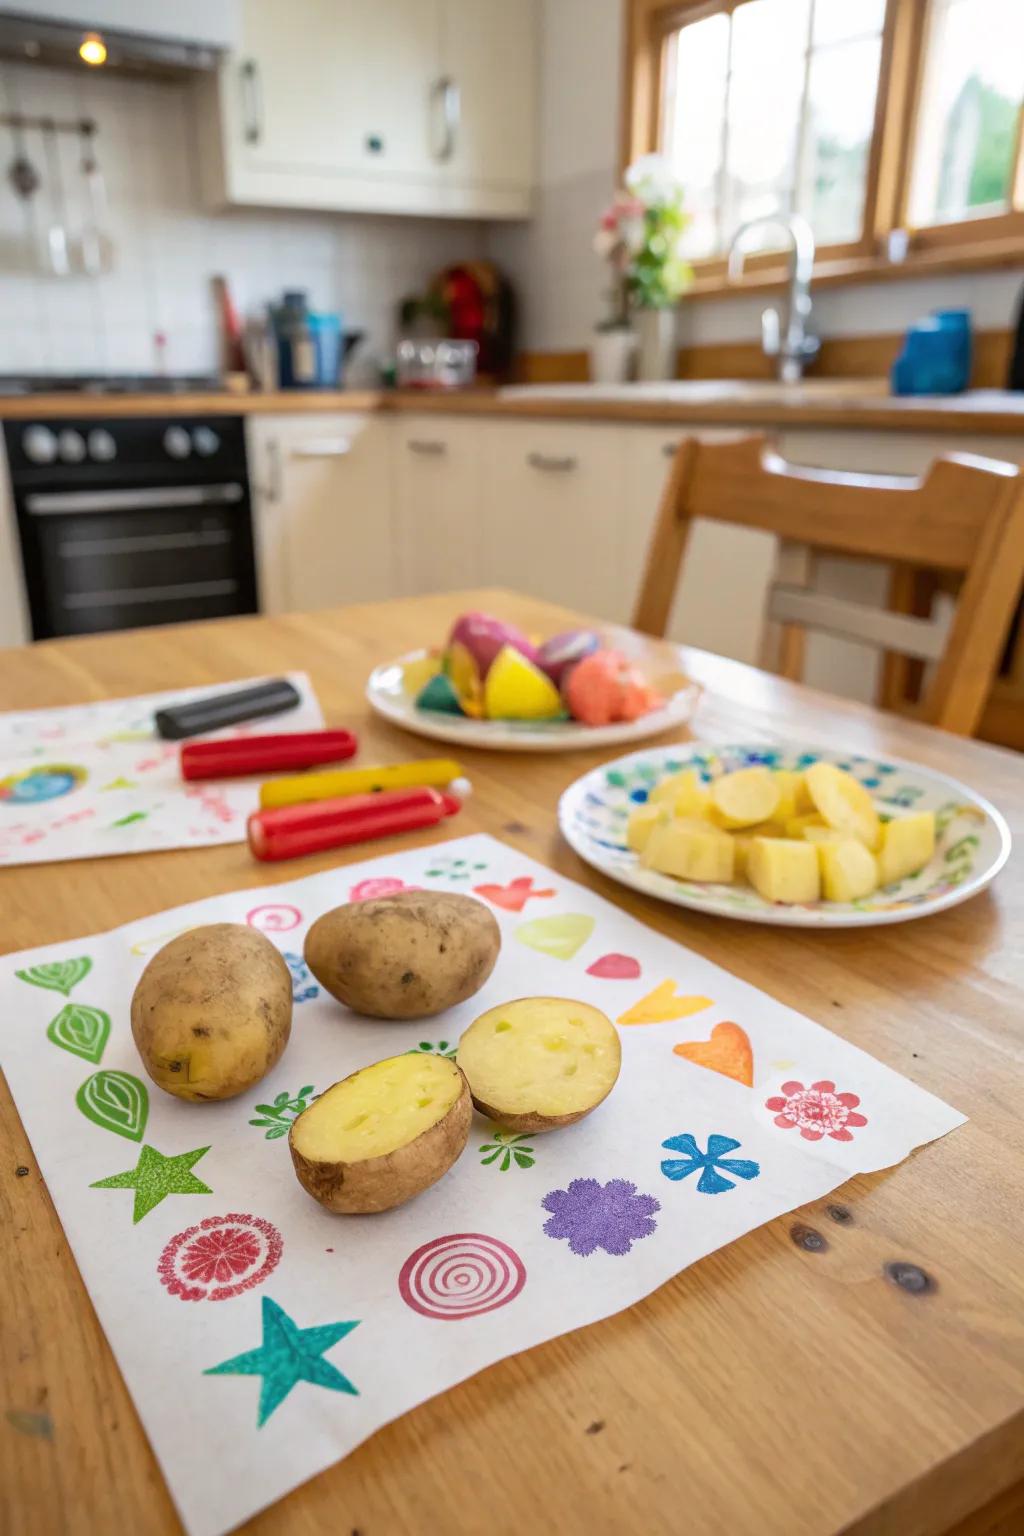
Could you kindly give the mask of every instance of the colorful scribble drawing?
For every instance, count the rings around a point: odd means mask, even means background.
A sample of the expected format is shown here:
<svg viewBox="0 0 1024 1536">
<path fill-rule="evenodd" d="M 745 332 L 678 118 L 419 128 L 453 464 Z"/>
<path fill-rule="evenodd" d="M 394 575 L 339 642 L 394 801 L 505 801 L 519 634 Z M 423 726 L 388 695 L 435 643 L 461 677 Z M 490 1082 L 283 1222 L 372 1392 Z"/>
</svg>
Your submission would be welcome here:
<svg viewBox="0 0 1024 1536">
<path fill-rule="evenodd" d="M 96 1189 L 130 1189 L 134 1191 L 133 1224 L 137 1224 L 170 1194 L 211 1194 L 212 1190 L 192 1173 L 193 1166 L 211 1149 L 206 1146 L 173 1156 L 166 1156 L 147 1144 L 142 1147 L 136 1166 L 131 1170 L 94 1182 L 90 1187 Z"/>
<path fill-rule="evenodd" d="M 521 1293 L 526 1281 L 526 1267 L 514 1250 L 501 1240 L 480 1233 L 459 1233 L 436 1238 L 416 1249 L 405 1262 L 399 1276 L 399 1292 L 408 1306 L 422 1316 L 443 1320 L 461 1320 L 495 1310 L 512 1302 Z"/>
<path fill-rule="evenodd" d="M 286 951 L 282 956 L 288 966 L 292 976 L 293 1002 L 298 1003 L 313 1000 L 320 994 L 320 988 L 313 978 L 301 954 Z"/>
<path fill-rule="evenodd" d="M 159 1280 L 171 1294 L 186 1301 L 230 1299 L 264 1282 L 279 1262 L 283 1248 L 281 1233 L 270 1222 L 250 1214 L 230 1213 L 224 1216 L 209 1217 L 173 1237 L 162 1251 L 157 1268 Z"/>
<path fill-rule="evenodd" d="M 500 1131 L 494 1133 L 493 1140 L 480 1146 L 479 1151 L 484 1154 L 481 1158 L 481 1166 L 496 1164 L 500 1172 L 508 1171 L 513 1165 L 522 1168 L 532 1167 L 536 1159 L 536 1152 L 533 1146 L 528 1144 L 532 1137 L 527 1133 L 514 1134 Z"/>
<path fill-rule="evenodd" d="M 87 771 L 80 766 L 64 764 L 37 765 L 0 779 L 0 804 L 6 803 L 18 806 L 41 803 L 63 796 L 82 786 L 87 780 Z"/>
<path fill-rule="evenodd" d="M 515 931 L 515 937 L 521 943 L 553 958 L 566 961 L 571 960 L 590 937 L 595 925 L 595 918 L 586 914 L 574 913 L 535 919 L 520 925 Z"/>
<path fill-rule="evenodd" d="M 712 1006 L 712 998 L 678 993 L 674 980 L 665 980 L 617 1019 L 619 1025 L 643 1025 L 677 1021 Z"/>
<path fill-rule="evenodd" d="M 47 1030 L 47 1036 L 53 1044 L 96 1065 L 100 1063 L 110 1031 L 110 1018 L 104 1011 L 83 1003 L 68 1003 L 50 1023 Z"/>
<path fill-rule="evenodd" d="M 518 913 L 522 910 L 528 900 L 532 898 L 553 898 L 557 892 L 552 888 L 534 889 L 533 876 L 523 876 L 512 880 L 505 886 L 498 884 L 480 884 L 473 887 L 474 894 L 505 910 Z"/>
<path fill-rule="evenodd" d="M 264 1296 L 262 1300 L 262 1342 L 260 1347 L 240 1354 L 207 1369 L 205 1375 L 245 1375 L 262 1377 L 256 1427 L 262 1427 L 298 1383 L 303 1382 L 356 1397 L 359 1391 L 344 1374 L 322 1356 L 358 1326 L 358 1320 L 302 1328 L 271 1298 Z"/>
<path fill-rule="evenodd" d="M 867 1118 L 858 1111 L 860 1096 L 848 1092 L 838 1093 L 832 1080 L 819 1080 L 806 1089 L 800 1081 L 793 1080 L 782 1083 L 779 1095 L 766 1099 L 765 1107 L 774 1113 L 776 1126 L 785 1129 L 799 1128 L 801 1137 L 806 1140 L 817 1141 L 827 1136 L 833 1140 L 847 1142 L 853 1140 L 852 1131 L 868 1124 Z"/>
<path fill-rule="evenodd" d="M 604 1185 L 592 1177 L 572 1180 L 567 1189 L 549 1191 L 542 1202 L 543 1209 L 551 1213 L 543 1229 L 548 1238 L 568 1240 L 570 1251 L 586 1258 L 601 1249 L 614 1257 L 629 1254 L 633 1243 L 650 1235 L 657 1229 L 654 1217 L 661 1208 L 654 1196 L 638 1193 L 635 1183 L 615 1178 Z"/>
<path fill-rule="evenodd" d="M 726 1156 L 740 1147 L 740 1142 L 732 1138 L 715 1134 L 708 1136 L 707 1152 L 701 1152 L 693 1135 L 685 1132 L 661 1143 L 664 1149 L 683 1154 L 678 1158 L 662 1160 L 661 1172 L 671 1181 L 680 1181 L 699 1171 L 700 1175 L 696 1188 L 701 1194 L 714 1195 L 736 1188 L 736 1179 L 751 1180 L 759 1176 L 761 1167 L 756 1161 Z"/>
<path fill-rule="evenodd" d="M 18 978 L 33 986 L 56 991 L 67 997 L 73 989 L 91 970 L 93 960 L 85 955 L 68 960 L 46 963 L 14 972 Z"/>
<path fill-rule="evenodd" d="M 732 1021 L 723 1021 L 712 1027 L 709 1040 L 683 1042 L 673 1047 L 674 1053 L 701 1067 L 717 1072 L 748 1087 L 753 1086 L 753 1052 L 749 1037 L 743 1028 Z"/>
<path fill-rule="evenodd" d="M 251 1119 L 248 1124 L 266 1129 L 265 1140 L 280 1139 L 287 1134 L 292 1121 L 307 1108 L 311 1098 L 315 1097 L 312 1085 L 306 1085 L 300 1089 L 296 1095 L 290 1096 L 286 1089 L 277 1094 L 272 1104 L 258 1104 L 253 1107 L 262 1118 Z"/>
<path fill-rule="evenodd" d="M 137 1142 L 142 1140 L 148 1116 L 148 1092 L 145 1085 L 135 1076 L 118 1070 L 100 1070 L 85 1080 L 76 1094 L 76 1104 L 82 1113 L 100 1127 Z"/>
<path fill-rule="evenodd" d="M 435 1043 L 422 1041 L 405 1054 L 430 1053 L 452 1059 L 456 1054 L 456 1046 L 444 1040 Z"/>
</svg>

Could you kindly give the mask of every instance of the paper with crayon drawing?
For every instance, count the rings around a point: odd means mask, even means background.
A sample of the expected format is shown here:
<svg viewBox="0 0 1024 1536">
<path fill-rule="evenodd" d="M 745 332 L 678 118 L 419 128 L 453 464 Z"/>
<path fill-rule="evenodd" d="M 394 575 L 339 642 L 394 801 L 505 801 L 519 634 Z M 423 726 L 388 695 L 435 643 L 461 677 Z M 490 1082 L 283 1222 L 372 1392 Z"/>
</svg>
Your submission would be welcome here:
<svg viewBox="0 0 1024 1536">
<path fill-rule="evenodd" d="M 349 1452 L 383 1424 L 501 1358 L 626 1308 L 704 1255 L 861 1173 L 894 1164 L 965 1117 L 824 1028 L 641 924 L 606 901 L 484 835 L 366 861 L 297 881 L 208 899 L 93 936 L 0 960 L 5 1072 L 79 1267 L 189 1532 L 199 1536 L 224 1532 Z M 287 1146 L 288 1125 L 314 1097 L 354 1069 L 405 1050 L 452 1054 L 464 1029 L 485 1008 L 532 993 L 579 998 L 605 1011 L 620 1027 L 623 1070 L 611 1097 L 585 1121 L 546 1135 L 512 1135 L 475 1116 L 466 1152 L 442 1180 L 406 1206 L 375 1217 L 331 1216 L 296 1183 Z M 270 1076 L 237 1100 L 196 1105 L 169 1098 L 147 1079 L 129 1032 L 129 999 L 148 958 L 180 931 L 224 919 L 256 926 L 283 952 L 293 974 L 294 1020 L 290 1044 Z M 450 1012 L 416 1023 L 379 1022 L 353 1016 L 319 988 L 300 958 L 311 920 L 337 904 L 409 887 L 473 893 L 496 913 L 504 943 L 484 990 Z"/>
</svg>

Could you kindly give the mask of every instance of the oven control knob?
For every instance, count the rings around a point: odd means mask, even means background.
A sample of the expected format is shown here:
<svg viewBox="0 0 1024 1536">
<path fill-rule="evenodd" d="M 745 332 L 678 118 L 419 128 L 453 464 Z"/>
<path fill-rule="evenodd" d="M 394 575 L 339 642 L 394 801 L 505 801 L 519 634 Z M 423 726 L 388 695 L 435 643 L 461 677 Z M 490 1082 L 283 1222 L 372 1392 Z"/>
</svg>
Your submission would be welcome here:
<svg viewBox="0 0 1024 1536">
<path fill-rule="evenodd" d="M 21 439 L 22 450 L 32 464 L 50 464 L 56 459 L 58 449 L 56 436 L 50 429 L 42 425 L 31 425 L 23 431 Z"/>
<path fill-rule="evenodd" d="M 181 460 L 188 458 L 192 450 L 192 443 L 189 433 L 183 426 L 169 426 L 163 434 L 163 446 L 169 457 Z"/>
<path fill-rule="evenodd" d="M 197 453 L 203 457 L 209 457 L 214 455 L 220 446 L 220 439 L 218 433 L 208 426 L 200 426 L 193 431 L 192 438 L 193 445 Z"/>
<path fill-rule="evenodd" d="M 89 431 L 87 442 L 89 457 L 96 462 L 110 462 L 116 458 L 117 446 L 114 438 L 110 432 L 100 427 Z"/>
<path fill-rule="evenodd" d="M 73 429 L 62 429 L 58 435 L 58 450 L 61 461 L 70 464 L 80 463 L 86 458 L 87 452 L 85 440 L 79 432 Z"/>
</svg>

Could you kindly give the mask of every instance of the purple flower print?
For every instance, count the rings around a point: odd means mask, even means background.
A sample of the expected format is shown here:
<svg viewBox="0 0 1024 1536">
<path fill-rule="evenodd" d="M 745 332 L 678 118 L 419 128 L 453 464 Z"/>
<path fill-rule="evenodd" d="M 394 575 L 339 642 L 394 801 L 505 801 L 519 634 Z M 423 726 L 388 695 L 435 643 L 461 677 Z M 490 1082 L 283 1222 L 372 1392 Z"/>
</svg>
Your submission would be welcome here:
<svg viewBox="0 0 1024 1536">
<path fill-rule="evenodd" d="M 544 1225 L 544 1233 L 554 1239 L 568 1239 L 571 1252 L 586 1257 L 602 1247 L 609 1255 L 625 1255 L 630 1251 L 632 1243 L 653 1233 L 657 1224 L 652 1216 L 660 1210 L 659 1202 L 650 1195 L 638 1194 L 634 1183 L 621 1179 L 614 1179 L 603 1185 L 593 1178 L 573 1180 L 565 1190 L 553 1190 L 545 1196 L 541 1206 L 552 1215 Z"/>
</svg>

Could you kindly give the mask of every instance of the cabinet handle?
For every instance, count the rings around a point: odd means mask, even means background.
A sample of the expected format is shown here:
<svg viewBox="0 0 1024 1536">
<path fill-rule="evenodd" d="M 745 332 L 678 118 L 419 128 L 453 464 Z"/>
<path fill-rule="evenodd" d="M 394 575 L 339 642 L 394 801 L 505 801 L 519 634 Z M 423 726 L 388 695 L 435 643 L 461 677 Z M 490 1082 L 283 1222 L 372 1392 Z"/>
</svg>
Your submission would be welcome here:
<svg viewBox="0 0 1024 1536">
<path fill-rule="evenodd" d="M 435 141 L 432 151 L 433 157 L 440 162 L 449 161 L 454 151 L 457 131 L 460 125 L 461 105 L 459 88 L 454 79 L 448 76 L 441 76 L 431 85 L 430 96 L 432 119 L 436 123 L 438 106 L 440 106 L 442 134 L 439 143 Z"/>
<path fill-rule="evenodd" d="M 441 456 L 447 452 L 447 446 L 445 442 L 438 440 L 410 439 L 407 444 L 408 449 L 414 453 L 427 456 Z"/>
<path fill-rule="evenodd" d="M 340 457 L 348 455 L 352 449 L 351 440 L 345 438 L 335 439 L 311 440 L 306 443 L 297 445 L 291 449 L 291 456 L 297 458 L 319 458 Z"/>
<path fill-rule="evenodd" d="M 573 471 L 577 466 L 578 462 L 576 457 L 571 455 L 559 457 L 547 455 L 537 452 L 532 452 L 527 455 L 527 463 L 533 468 L 544 471 L 559 472 Z"/>
<path fill-rule="evenodd" d="M 266 454 L 268 473 L 268 480 L 265 490 L 265 500 L 268 505 L 276 504 L 281 500 L 283 491 L 283 470 L 281 450 L 279 442 L 275 439 L 267 441 Z"/>
<path fill-rule="evenodd" d="M 246 144 L 255 145 L 261 141 L 263 133 L 263 103 L 261 82 L 257 60 L 249 59 L 244 61 L 241 67 L 243 110 L 244 118 L 243 133 Z"/>
</svg>

